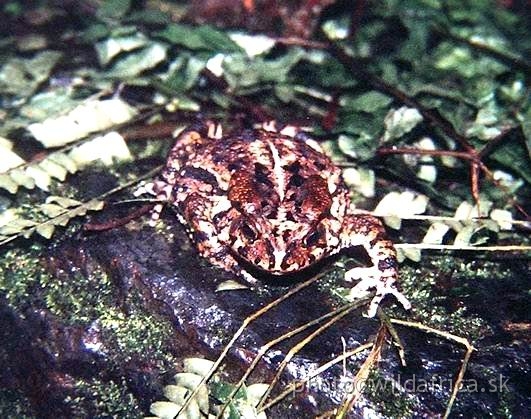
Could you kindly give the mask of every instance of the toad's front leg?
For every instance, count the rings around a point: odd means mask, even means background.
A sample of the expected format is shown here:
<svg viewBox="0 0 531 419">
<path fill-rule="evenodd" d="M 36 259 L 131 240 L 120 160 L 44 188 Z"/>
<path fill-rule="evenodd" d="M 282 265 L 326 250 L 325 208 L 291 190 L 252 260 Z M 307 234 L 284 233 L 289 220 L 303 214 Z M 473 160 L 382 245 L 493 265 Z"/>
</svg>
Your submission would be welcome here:
<svg viewBox="0 0 531 419">
<path fill-rule="evenodd" d="M 398 276 L 398 266 L 395 249 L 392 242 L 386 238 L 384 227 L 378 219 L 368 214 L 360 213 L 346 216 L 343 224 L 341 248 L 349 248 L 355 246 L 363 246 L 371 259 L 373 266 L 367 267 L 359 267 L 349 270 L 345 275 L 345 280 L 361 280 L 351 289 L 350 296 L 354 298 L 361 298 L 366 296 L 372 288 L 377 292 L 371 301 L 367 315 L 374 318 L 378 306 L 387 294 L 391 294 L 395 296 L 406 310 L 412 307 L 407 299 L 396 287 Z"/>
<path fill-rule="evenodd" d="M 208 198 L 194 192 L 178 205 L 181 221 L 186 226 L 189 231 L 190 237 L 195 244 L 197 249 L 201 255 L 214 265 L 243 278 L 250 284 L 256 283 L 256 279 L 240 265 L 233 255 L 229 246 L 225 243 L 229 240 L 228 235 L 228 228 L 224 229 L 222 223 L 215 225 L 212 220 L 216 217 L 216 214 L 223 213 L 231 207 L 225 196 L 212 196 Z"/>
</svg>

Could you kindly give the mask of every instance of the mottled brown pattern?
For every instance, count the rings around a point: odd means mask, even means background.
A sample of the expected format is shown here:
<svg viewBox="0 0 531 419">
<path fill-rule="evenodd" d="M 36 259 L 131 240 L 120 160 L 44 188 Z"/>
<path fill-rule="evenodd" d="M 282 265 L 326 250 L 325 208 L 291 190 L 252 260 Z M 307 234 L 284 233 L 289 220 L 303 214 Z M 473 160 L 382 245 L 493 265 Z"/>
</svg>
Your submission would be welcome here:
<svg viewBox="0 0 531 419">
<path fill-rule="evenodd" d="M 374 266 L 350 269 L 346 274 L 346 280 L 361 279 L 352 290 L 353 297 L 361 297 L 371 289 L 377 289 L 369 310 L 369 315 L 374 315 L 379 302 L 387 294 L 394 294 L 406 308 L 410 303 L 396 290 L 397 270 L 396 253 L 392 243 L 386 238 L 384 228 L 377 218 L 350 208 L 348 190 L 341 177 L 340 170 L 313 144 L 303 136 L 291 137 L 272 130 L 270 123 L 260 129 L 242 132 L 234 135 L 209 137 L 208 133 L 217 133 L 213 125 L 192 128 L 182 133 L 171 151 L 160 181 L 153 182 L 142 189 L 167 200 L 178 208 L 179 218 L 188 228 L 199 252 L 213 264 L 251 279 L 250 274 L 238 263 L 242 259 L 257 269 L 277 276 L 301 270 L 326 257 L 353 246 L 364 246 Z"/>
</svg>

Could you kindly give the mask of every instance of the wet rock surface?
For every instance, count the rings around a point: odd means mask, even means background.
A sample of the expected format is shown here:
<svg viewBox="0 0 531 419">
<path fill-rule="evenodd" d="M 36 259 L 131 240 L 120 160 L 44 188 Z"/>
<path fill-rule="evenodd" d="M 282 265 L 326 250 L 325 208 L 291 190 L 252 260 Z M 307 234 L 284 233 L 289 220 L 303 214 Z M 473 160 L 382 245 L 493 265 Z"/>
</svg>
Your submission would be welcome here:
<svg viewBox="0 0 531 419">
<path fill-rule="evenodd" d="M 43 258 L 49 271 L 74 281 L 78 275 L 91 276 L 94 271 L 102 270 L 112 277 L 114 292 L 111 300 L 126 319 L 135 304 L 140 304 L 146 311 L 171 324 L 172 336 L 167 348 L 179 360 L 194 355 L 214 360 L 246 318 L 266 304 L 283 295 L 296 284 L 256 284 L 255 289 L 215 292 L 218 283 L 232 278 L 230 274 L 213 268 L 194 251 L 182 229 L 170 220 L 166 220 L 162 231 L 143 226 L 143 221 L 109 231 L 79 235 L 51 249 Z M 102 329 L 100 318 L 79 325 L 28 306 L 24 312 L 15 312 L 2 300 L 1 326 L 4 344 L 1 355 L 7 366 L 2 375 L 3 386 L 23 392 L 41 417 L 68 417 L 72 413 L 64 399 L 88 396 L 76 390 L 75 380 L 97 378 L 106 382 L 119 384 L 134 397 L 146 415 L 153 400 L 163 400 L 162 387 L 178 369 L 171 371 L 162 370 L 156 357 L 120 356 L 121 348 Z M 400 408 L 415 412 L 415 417 L 439 415 L 445 410 L 453 382 L 462 362 L 464 347 L 411 328 L 397 327 L 406 349 L 407 368 L 400 366 L 395 349 L 389 345 L 384 350 L 377 374 L 371 385 L 381 385 L 364 397 L 352 417 L 365 416 L 375 411 L 384 416 L 393 416 Z M 506 335 L 490 336 L 473 344 L 478 350 L 473 356 L 453 412 L 462 415 L 499 415 L 506 405 L 514 415 L 523 417 L 529 414 L 529 348 L 526 343 Z M 235 383 L 264 344 L 293 329 L 335 309 L 337 305 L 326 289 L 314 283 L 281 303 L 249 325 L 230 351 L 225 363 L 226 373 Z M 289 363 L 282 376 L 282 383 L 305 377 L 307 373 L 343 352 L 343 340 L 349 350 L 374 338 L 380 326 L 379 320 L 364 318 L 358 309 L 330 327 L 298 352 Z M 307 417 L 336 407 L 351 382 L 345 379 L 342 364 L 328 370 L 303 391 L 273 408 L 271 417 Z M 254 382 L 269 382 L 288 351 L 299 341 L 313 331 L 314 327 L 270 349 L 251 377 Z M 367 355 L 366 351 L 347 364 L 347 375 L 351 380 Z M 520 312 L 519 303 L 505 309 L 504 316 Z M 88 401 L 86 414 L 97 414 L 96 407 L 91 413 Z M 493 316 L 492 323 L 501 321 Z"/>
<path fill-rule="evenodd" d="M 217 285 L 224 280 L 234 279 L 231 275 L 220 270 L 211 268 L 206 261 L 198 257 L 189 244 L 183 231 L 178 227 L 174 242 L 169 242 L 163 234 L 158 234 L 152 229 L 146 228 L 139 231 L 128 232 L 114 231 L 86 240 L 84 244 L 99 262 L 110 267 L 114 272 L 113 276 L 121 281 L 120 287 L 127 293 L 133 288 L 140 289 L 150 310 L 157 312 L 170 320 L 188 348 L 189 353 L 197 352 L 214 360 L 246 318 L 271 301 L 282 296 L 293 286 L 281 286 L 257 284 L 260 289 L 254 289 L 216 292 Z M 243 372 L 257 354 L 261 346 L 294 328 L 325 314 L 333 309 L 333 301 L 328 293 L 321 291 L 315 284 L 298 293 L 262 316 L 247 327 L 229 354 L 228 363 L 237 372 Z M 306 371 L 315 368 L 333 356 L 341 354 L 341 341 L 344 337 L 349 343 L 364 342 L 370 334 L 377 331 L 377 322 L 356 316 L 356 324 L 352 323 L 353 316 L 349 316 L 309 344 L 290 362 L 284 379 L 303 378 Z M 257 368 L 255 381 L 266 382 L 272 379 L 276 368 L 296 341 L 310 332 L 306 332 L 293 339 L 286 341 L 269 351 Z M 342 395 L 330 385 L 330 389 L 309 395 L 298 396 L 298 403 L 303 403 L 294 412 L 294 418 L 303 414 L 315 414 L 333 406 L 329 403 Z M 342 369 L 337 369 L 327 379 L 338 380 Z M 278 413 L 285 417 L 291 417 L 286 410 Z M 134 255 L 134 260 L 129 260 L 123 255 Z"/>
</svg>

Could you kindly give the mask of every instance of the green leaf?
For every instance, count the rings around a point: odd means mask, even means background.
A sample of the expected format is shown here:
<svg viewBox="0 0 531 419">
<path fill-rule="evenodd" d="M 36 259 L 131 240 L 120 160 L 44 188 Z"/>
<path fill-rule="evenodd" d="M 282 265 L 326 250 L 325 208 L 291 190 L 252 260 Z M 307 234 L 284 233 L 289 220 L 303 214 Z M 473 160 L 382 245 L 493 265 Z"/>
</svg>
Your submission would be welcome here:
<svg viewBox="0 0 531 419">
<path fill-rule="evenodd" d="M 379 92 L 375 91 L 371 91 L 364 94 L 358 96 L 354 98 L 346 96 L 341 99 L 341 104 L 346 108 L 350 110 L 367 112 L 370 113 L 375 111 L 386 107 L 392 102 L 391 98 Z"/>
<path fill-rule="evenodd" d="M 83 205 L 85 208 L 90 211 L 98 211 L 104 208 L 105 202 L 97 199 L 93 199 Z"/>
<path fill-rule="evenodd" d="M 18 218 L 13 220 L 8 224 L 0 227 L 0 235 L 8 236 L 21 233 L 24 230 L 31 227 L 33 227 L 37 224 L 34 221 L 26 219 Z"/>
<path fill-rule="evenodd" d="M 350 73 L 346 70 L 344 66 L 336 60 L 326 55 L 321 54 L 321 57 L 313 57 L 312 54 L 308 54 L 309 63 L 303 60 L 294 72 L 298 79 L 299 83 L 306 85 L 310 83 L 314 83 L 323 87 L 340 87 L 342 90 L 353 86 L 357 83 Z"/>
<path fill-rule="evenodd" d="M 187 396 L 190 392 L 189 390 L 183 387 L 174 385 L 169 385 L 164 387 L 163 391 L 166 398 L 175 403 L 179 405 L 183 404 Z"/>
<path fill-rule="evenodd" d="M 82 32 L 82 40 L 88 44 L 96 42 L 108 36 L 110 32 L 108 26 L 101 23 L 97 23 L 89 26 L 86 30 Z"/>
<path fill-rule="evenodd" d="M 193 373 L 203 377 L 207 375 L 214 364 L 214 362 L 210 360 L 203 358 L 186 358 L 183 362 L 183 370 L 186 372 Z"/>
<path fill-rule="evenodd" d="M 65 180 L 67 174 L 67 170 L 62 166 L 56 163 L 49 159 L 45 159 L 39 163 L 39 167 L 48 173 L 52 177 L 61 181 Z"/>
<path fill-rule="evenodd" d="M 2 188 L 13 194 L 17 192 L 19 184 L 12 179 L 9 175 L 5 174 L 0 174 L 0 188 Z"/>
<path fill-rule="evenodd" d="M 72 174 L 77 172 L 78 168 L 74 160 L 64 153 L 60 152 L 56 153 L 53 153 L 49 155 L 47 159 L 51 160 L 52 161 L 65 168 L 68 172 Z"/>
<path fill-rule="evenodd" d="M 202 379 L 203 378 L 199 375 L 192 373 L 182 372 L 184 373 L 177 373 L 174 377 L 175 383 L 178 385 L 186 388 L 193 391 L 198 387 Z M 204 384 L 201 385 L 204 386 Z"/>
<path fill-rule="evenodd" d="M 382 128 L 382 122 L 384 115 L 381 115 L 377 112 L 373 114 L 362 112 L 351 112 L 347 113 L 345 109 L 340 112 L 340 118 L 335 130 L 346 134 L 345 136 L 341 136 L 338 144 L 342 152 L 363 161 L 374 157 L 375 151 L 380 145 L 378 139 L 380 136 Z"/>
<path fill-rule="evenodd" d="M 164 30 L 159 32 L 157 35 L 175 45 L 180 45 L 192 50 L 203 50 L 221 52 L 241 52 L 242 49 L 224 33 L 208 25 L 204 25 L 196 27 L 180 24 L 172 24 L 167 26 Z"/>
<path fill-rule="evenodd" d="M 527 152 L 529 155 L 531 152 L 531 107 L 530 107 L 525 114 L 522 115 L 522 122 L 521 124 L 524 135 L 525 136 Z"/>
<path fill-rule="evenodd" d="M 136 76 L 149 69 L 153 68 L 166 59 L 167 47 L 160 43 L 153 43 L 138 52 L 128 54 L 123 58 L 118 60 L 109 73 L 110 76 L 116 78 L 131 78 Z"/>
<path fill-rule="evenodd" d="M 518 138 L 514 137 L 508 139 L 498 146 L 495 151 L 490 157 L 514 171 L 520 175 L 527 183 L 531 183 L 531 162 L 529 144 L 526 144 Z"/>
<path fill-rule="evenodd" d="M 356 138 L 350 136 L 344 135 L 340 135 L 337 140 L 337 144 L 341 152 L 346 155 L 355 159 L 359 157 L 360 146 Z"/>
<path fill-rule="evenodd" d="M 150 412 L 155 415 L 159 418 L 164 419 L 174 419 L 179 411 L 181 407 L 174 403 L 167 401 L 159 401 L 151 404 L 150 407 Z"/>
<path fill-rule="evenodd" d="M 59 61 L 62 56 L 61 52 L 53 51 L 44 51 L 39 53 L 33 58 L 29 59 L 13 58 L 7 61 L 0 70 L 0 89 L 2 92 L 24 97 L 30 95 L 40 86 L 43 81 L 47 80 L 52 70 Z"/>
<path fill-rule="evenodd" d="M 412 248 L 398 248 L 397 251 L 397 257 L 400 262 L 407 258 L 415 262 L 420 262 L 422 254 L 420 249 Z"/>
<path fill-rule="evenodd" d="M 60 88 L 52 91 L 39 93 L 31 97 L 30 101 L 20 109 L 20 113 L 25 117 L 31 119 L 32 122 L 38 121 L 42 121 L 53 115 L 64 114 L 69 110 L 74 108 L 81 102 L 77 99 L 72 99 L 68 91 Z"/>
<path fill-rule="evenodd" d="M 40 210 L 46 215 L 50 218 L 53 218 L 64 213 L 65 212 L 65 208 L 55 204 L 43 204 L 40 206 Z"/>
<path fill-rule="evenodd" d="M 28 189 L 34 189 L 35 185 L 35 180 L 31 177 L 27 175 L 25 170 L 17 168 L 10 171 L 9 174 L 10 175 L 12 180 L 16 182 L 19 185 L 23 186 Z"/>
<path fill-rule="evenodd" d="M 196 394 L 193 400 L 196 404 L 198 410 L 208 410 L 208 387 L 204 383 L 200 385 L 199 384 L 203 378 L 201 376 L 191 373 L 179 373 L 174 376 L 176 385 L 182 387 L 186 388 L 192 391 L 197 390 Z"/>
<path fill-rule="evenodd" d="M 193 50 L 202 49 L 207 49 L 203 41 L 200 36 L 195 33 L 195 28 L 187 25 L 177 24 L 172 24 L 167 26 L 164 30 L 157 33 L 157 37 L 158 36 L 169 42 L 173 44 L 184 46 L 188 48 Z"/>
<path fill-rule="evenodd" d="M 387 141 L 398 138 L 409 132 L 424 119 L 417 109 L 403 106 L 401 108 L 390 111 L 384 121 L 386 129 L 384 136 L 384 141 Z"/>
<path fill-rule="evenodd" d="M 297 48 L 290 51 L 286 54 L 275 60 L 265 60 L 261 58 L 249 59 L 245 54 L 234 54 L 227 58 L 223 63 L 223 68 L 225 71 L 225 79 L 233 89 L 246 88 L 256 85 L 270 82 L 281 83 L 286 82 L 288 74 L 291 70 L 306 54 L 300 49 Z"/>
<path fill-rule="evenodd" d="M 65 115 L 53 116 L 39 123 L 30 124 L 27 128 L 34 137 L 46 147 L 58 147 L 86 136 L 90 133 L 96 131 L 100 131 L 125 122 L 131 119 L 136 114 L 136 110 L 120 99 L 107 99 L 103 100 L 87 100 Z M 71 162 L 67 164 L 64 157 L 58 157 L 65 162 L 65 165 L 72 166 Z M 101 141 L 107 141 L 107 140 L 90 140 L 95 144 L 99 141 L 101 146 Z M 99 138 L 106 138 L 113 133 L 110 133 L 105 136 Z M 101 150 L 103 156 L 107 150 Z M 72 150 L 69 155 L 72 159 Z M 78 148 L 84 147 L 82 143 Z M 111 136 L 107 139 L 111 142 Z M 78 159 L 83 163 L 84 159 Z"/>
<path fill-rule="evenodd" d="M 135 33 L 128 36 L 120 37 L 115 37 L 109 38 L 96 44 L 95 47 L 100 64 L 104 66 L 110 62 L 114 57 L 123 52 L 132 51 L 138 49 L 147 45 L 149 41 L 145 36 L 140 33 Z"/>
<path fill-rule="evenodd" d="M 222 402 L 226 402 L 230 394 L 231 394 L 235 387 L 234 385 L 223 382 L 214 382 L 209 384 L 212 390 L 212 394 L 214 397 Z M 235 396 L 235 399 L 247 399 L 246 387 L 242 385 L 238 390 Z"/>
<path fill-rule="evenodd" d="M 36 227 L 36 232 L 43 237 L 49 240 L 52 236 L 54 231 L 55 231 L 55 227 L 53 224 L 49 223 L 44 223 L 46 224 L 41 224 L 37 226 Z"/>
<path fill-rule="evenodd" d="M 54 195 L 47 197 L 46 202 L 48 204 L 54 203 L 63 208 L 69 208 L 76 207 L 82 205 L 82 202 L 72 199 L 64 197 L 58 196 L 52 196 Z M 93 201 L 88 201 L 91 202 Z"/>
<path fill-rule="evenodd" d="M 433 244 L 441 244 L 446 234 L 450 229 L 449 225 L 447 223 L 439 222 L 435 222 L 431 224 L 422 241 L 422 243 Z"/>
<path fill-rule="evenodd" d="M 456 246 L 466 246 L 470 245 L 470 242 L 472 237 L 477 231 L 479 227 L 476 225 L 467 225 L 460 230 L 456 236 L 453 243 Z"/>
<path fill-rule="evenodd" d="M 22 15 L 27 9 L 25 8 L 23 3 L 18 1 L 6 1 L 3 7 L 3 12 L 14 17 L 18 17 Z"/>
<path fill-rule="evenodd" d="M 206 61 L 200 58 L 186 54 L 182 54 L 171 64 L 172 71 L 169 77 L 163 82 L 166 87 L 176 92 L 184 92 L 193 87 L 199 78 L 201 72 L 205 67 Z"/>
<path fill-rule="evenodd" d="M 436 69 L 448 71 L 452 71 L 457 73 L 465 78 L 471 78 L 481 76 L 494 76 L 502 73 L 507 69 L 505 65 L 487 56 L 482 56 L 478 57 L 471 53 L 471 49 L 464 46 L 458 46 L 448 43 L 443 43 L 435 50 L 434 65 Z"/>
<path fill-rule="evenodd" d="M 32 166 L 27 167 L 26 172 L 27 175 L 33 178 L 37 187 L 47 192 L 51 183 L 51 179 L 49 174 L 39 167 L 35 165 L 30 165 Z"/>
<path fill-rule="evenodd" d="M 333 40 L 341 40 L 346 38 L 349 34 L 349 28 L 350 24 L 349 20 L 345 17 L 335 20 L 329 20 L 323 23 L 322 29 L 328 39 Z"/>
<path fill-rule="evenodd" d="M 243 52 L 242 48 L 237 45 L 228 35 L 221 31 L 220 31 L 209 25 L 202 25 L 196 28 L 196 34 L 202 39 L 204 43 L 210 50 L 220 52 L 218 51 L 233 52 Z"/>
<path fill-rule="evenodd" d="M 401 16 L 401 20 L 408 29 L 408 35 L 407 39 L 400 48 L 399 54 L 401 58 L 410 62 L 414 65 L 418 62 L 420 56 L 426 54 L 426 48 L 430 34 L 430 30 L 434 20 L 427 16 L 425 12 L 421 14 L 404 14 Z"/>
<path fill-rule="evenodd" d="M 264 383 L 257 383 L 251 385 L 247 387 L 247 398 L 251 406 L 257 406 L 261 399 L 269 388 L 269 385 Z"/>
<path fill-rule="evenodd" d="M 56 225 L 63 226 L 63 227 L 67 225 L 72 217 L 76 215 L 75 214 L 73 215 L 68 213 L 64 213 L 66 214 L 61 215 L 54 219 L 54 224 Z"/>
<path fill-rule="evenodd" d="M 126 15 L 129 10 L 131 6 L 131 0 L 105 0 L 98 10 L 97 15 L 101 18 L 114 19 L 118 19 Z"/>
<path fill-rule="evenodd" d="M 364 196 L 364 197 L 371 198 L 375 196 L 375 188 L 376 180 L 375 176 L 374 171 L 363 167 L 356 168 L 352 167 L 348 167 L 343 170 L 343 177 L 348 187 Z"/>
<path fill-rule="evenodd" d="M 133 12 L 129 14 L 127 18 L 127 22 L 132 23 L 142 23 L 152 25 L 160 25 L 167 24 L 171 23 L 171 18 L 168 13 L 158 10 L 152 10 L 144 9 L 137 12 Z"/>
<path fill-rule="evenodd" d="M 237 281 L 233 280 L 227 280 L 218 284 L 216 288 L 216 292 L 231 291 L 238 290 L 249 289 L 249 287 Z"/>
<path fill-rule="evenodd" d="M 13 144 L 7 140 L 3 141 L 2 137 L 0 137 L 0 154 L 2 157 L 0 160 L 0 173 L 4 173 L 11 169 L 21 165 L 25 163 L 25 160 L 23 159 L 17 154 L 11 150 Z"/>
<path fill-rule="evenodd" d="M 238 46 L 244 50 L 249 57 L 255 57 L 253 56 L 263 55 L 269 52 L 276 44 L 276 40 L 266 35 L 260 34 L 250 34 L 239 32 L 235 33 L 231 33 L 230 37 Z"/>
</svg>

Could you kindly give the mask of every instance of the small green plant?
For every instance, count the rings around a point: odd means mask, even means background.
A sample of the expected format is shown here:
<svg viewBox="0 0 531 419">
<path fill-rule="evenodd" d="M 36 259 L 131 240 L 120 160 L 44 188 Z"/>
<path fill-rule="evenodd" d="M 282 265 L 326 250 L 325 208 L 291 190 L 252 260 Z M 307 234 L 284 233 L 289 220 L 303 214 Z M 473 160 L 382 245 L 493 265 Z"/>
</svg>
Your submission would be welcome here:
<svg viewBox="0 0 531 419">
<path fill-rule="evenodd" d="M 144 419 L 151 419 L 158 418 L 163 419 L 208 418 L 214 416 L 219 416 L 232 419 L 245 418 L 267 419 L 264 412 L 257 412 L 256 407 L 268 387 L 268 384 L 256 384 L 241 387 L 232 400 L 227 399 L 234 389 L 233 385 L 222 381 L 218 376 L 214 376 L 208 383 L 202 381 L 209 373 L 215 362 L 206 359 L 198 358 L 189 358 L 184 360 L 184 366 L 183 371 L 175 375 L 173 384 L 165 386 L 163 392 L 168 401 L 157 401 L 151 404 L 150 411 L 155 416 Z M 191 394 L 193 399 L 187 401 Z M 218 403 L 211 403 L 212 399 Z"/>
</svg>

